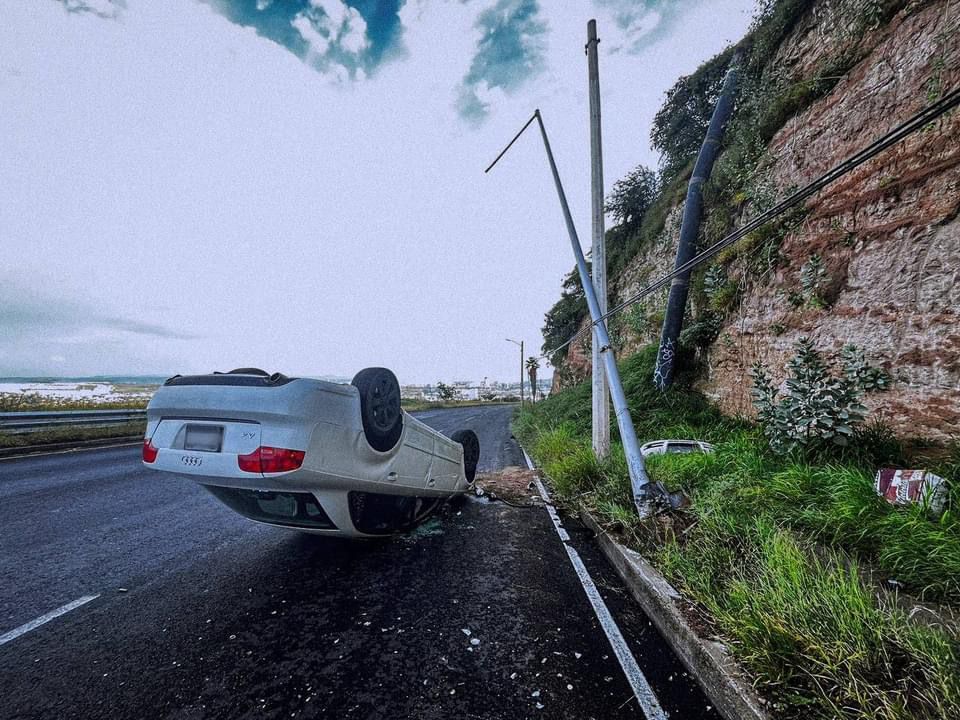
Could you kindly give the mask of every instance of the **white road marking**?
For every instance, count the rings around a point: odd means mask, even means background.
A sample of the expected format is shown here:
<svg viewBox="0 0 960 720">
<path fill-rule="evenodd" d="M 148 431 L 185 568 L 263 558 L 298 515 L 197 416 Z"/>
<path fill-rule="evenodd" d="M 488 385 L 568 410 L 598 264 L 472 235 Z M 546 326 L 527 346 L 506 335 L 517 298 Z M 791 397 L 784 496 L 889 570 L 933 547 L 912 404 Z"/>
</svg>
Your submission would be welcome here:
<svg viewBox="0 0 960 720">
<path fill-rule="evenodd" d="M 101 595 L 84 596 L 45 614 L 0 636 L 0 645 L 7 643 L 44 624 L 75 609 L 96 599 Z"/>
<path fill-rule="evenodd" d="M 648 720 L 665 720 L 669 715 L 660 705 L 653 691 L 638 664 L 577 551 L 570 545 L 570 537 L 564 527 L 546 488 L 538 476 L 535 480 L 540 495 L 562 542 L 574 569 L 631 687 L 643 713 Z M 526 451 L 521 447 L 528 469 L 534 469 L 534 465 Z"/>
<path fill-rule="evenodd" d="M 123 447 L 133 447 L 142 445 L 143 440 L 129 441 L 116 444 L 69 448 L 61 450 L 30 453 L 9 456 L 0 458 L 0 462 L 11 460 L 42 457 L 63 454 Z"/>
</svg>

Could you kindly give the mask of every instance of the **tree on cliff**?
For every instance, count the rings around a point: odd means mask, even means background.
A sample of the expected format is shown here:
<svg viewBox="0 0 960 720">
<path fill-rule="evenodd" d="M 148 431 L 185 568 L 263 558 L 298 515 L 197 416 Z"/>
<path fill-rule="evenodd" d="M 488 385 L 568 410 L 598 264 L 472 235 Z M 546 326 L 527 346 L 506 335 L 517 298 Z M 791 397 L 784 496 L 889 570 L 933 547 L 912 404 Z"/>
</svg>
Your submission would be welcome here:
<svg viewBox="0 0 960 720">
<path fill-rule="evenodd" d="M 577 270 L 575 269 L 563 280 L 561 298 L 546 314 L 542 333 L 545 340 L 541 351 L 548 353 L 571 337 L 577 330 L 582 319 L 587 316 L 587 305 L 582 285 Z M 566 349 L 560 352 L 551 354 L 550 363 L 556 367 L 561 363 L 566 354 Z"/>
<path fill-rule="evenodd" d="M 643 165 L 638 165 L 627 176 L 616 182 L 606 200 L 605 210 L 612 215 L 615 224 L 622 225 L 627 232 L 634 232 L 638 229 L 643 216 L 660 191 L 660 187 L 656 173 Z"/>
</svg>

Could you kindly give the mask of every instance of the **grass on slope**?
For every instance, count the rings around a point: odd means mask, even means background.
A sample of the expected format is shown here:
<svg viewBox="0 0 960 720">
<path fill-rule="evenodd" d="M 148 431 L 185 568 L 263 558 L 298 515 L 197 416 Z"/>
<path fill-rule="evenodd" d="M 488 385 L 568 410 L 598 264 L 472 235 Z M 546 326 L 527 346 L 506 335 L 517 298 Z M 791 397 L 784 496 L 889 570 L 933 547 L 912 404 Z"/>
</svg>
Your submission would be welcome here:
<svg viewBox="0 0 960 720">
<path fill-rule="evenodd" d="M 932 521 L 921 508 L 897 509 L 876 496 L 872 486 L 873 462 L 891 454 L 889 437 L 873 428 L 860 434 L 855 453 L 826 464 L 772 455 L 761 433 L 747 423 L 724 417 L 688 385 L 689 375 L 681 375 L 677 387 L 663 395 L 651 383 L 655 348 L 649 348 L 625 361 L 620 367 L 639 439 L 691 437 L 714 442 L 717 453 L 662 456 L 648 460 L 649 474 L 672 489 L 683 488 L 692 498 L 691 509 L 655 535 L 636 520 L 623 453 L 617 445 L 608 460 L 597 462 L 590 447 L 590 383 L 555 395 L 519 415 L 514 431 L 549 476 L 558 497 L 569 506 L 585 505 L 642 549 L 685 594 L 698 601 L 709 621 L 725 637 L 773 701 L 776 716 L 836 718 L 960 718 L 960 634 L 948 617 L 960 607 L 960 525 L 952 511 Z M 942 615 L 913 610 L 913 598 L 886 590 L 892 578 L 909 594 L 947 606 Z M 960 467 L 960 452 L 940 470 L 950 476 Z"/>
</svg>

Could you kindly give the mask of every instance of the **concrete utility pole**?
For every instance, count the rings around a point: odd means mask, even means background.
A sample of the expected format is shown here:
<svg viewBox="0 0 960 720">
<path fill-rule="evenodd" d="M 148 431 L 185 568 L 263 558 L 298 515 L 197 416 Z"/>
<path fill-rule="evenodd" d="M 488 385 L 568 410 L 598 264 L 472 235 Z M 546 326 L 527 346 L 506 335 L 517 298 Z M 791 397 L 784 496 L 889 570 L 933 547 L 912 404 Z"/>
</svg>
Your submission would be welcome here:
<svg viewBox="0 0 960 720">
<path fill-rule="evenodd" d="M 590 116 L 592 216 L 592 270 L 593 282 L 601 315 L 607 313 L 607 286 L 605 253 L 604 202 L 601 119 L 596 21 L 592 19 L 588 22 L 586 51 L 588 59 L 588 81 Z M 592 445 L 597 458 L 603 459 L 609 454 L 610 440 L 609 389 L 604 371 L 598 332 L 595 326 L 592 335 Z"/>
<path fill-rule="evenodd" d="M 523 341 L 517 341 L 507 338 L 506 340 L 519 346 L 520 350 L 520 404 L 522 409 L 524 405 L 524 345 Z"/>
</svg>

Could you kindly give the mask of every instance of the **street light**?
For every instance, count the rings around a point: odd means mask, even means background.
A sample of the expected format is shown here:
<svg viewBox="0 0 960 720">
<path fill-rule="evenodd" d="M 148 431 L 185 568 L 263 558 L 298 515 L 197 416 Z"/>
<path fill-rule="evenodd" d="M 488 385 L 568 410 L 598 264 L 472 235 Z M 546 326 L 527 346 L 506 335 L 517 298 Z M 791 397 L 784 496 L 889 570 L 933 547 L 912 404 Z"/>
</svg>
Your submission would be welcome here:
<svg viewBox="0 0 960 720">
<path fill-rule="evenodd" d="M 520 350 L 520 399 L 521 409 L 523 408 L 524 402 L 524 345 L 523 341 L 517 341 L 507 338 L 505 339 L 507 341 L 519 346 Z"/>
</svg>

